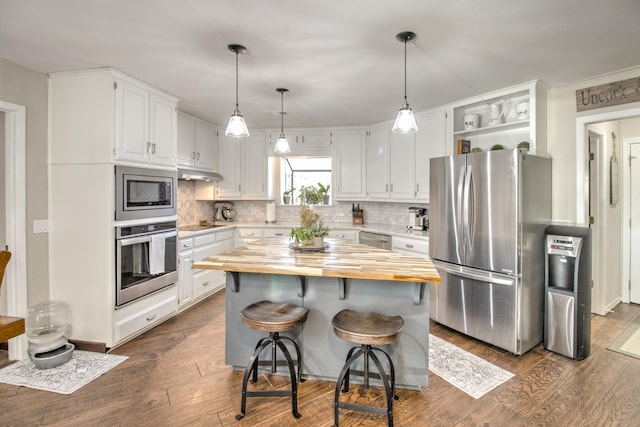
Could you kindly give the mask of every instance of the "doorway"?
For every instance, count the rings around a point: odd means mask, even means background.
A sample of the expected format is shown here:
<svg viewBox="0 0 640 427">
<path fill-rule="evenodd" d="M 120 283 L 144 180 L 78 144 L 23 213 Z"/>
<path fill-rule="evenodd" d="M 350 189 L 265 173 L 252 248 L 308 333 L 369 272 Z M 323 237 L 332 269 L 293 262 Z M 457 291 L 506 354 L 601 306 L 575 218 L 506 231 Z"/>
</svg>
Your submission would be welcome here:
<svg viewBox="0 0 640 427">
<path fill-rule="evenodd" d="M 4 117 L 4 151 L 4 208 L 0 217 L 4 219 L 0 226 L 3 230 L 3 240 L 2 248 L 8 247 L 13 255 L 7 267 L 2 291 L 4 295 L 7 315 L 25 318 L 27 311 L 26 237 L 26 215 L 25 188 L 26 114 L 24 106 L 9 103 L 0 101 L 0 110 Z M 26 358 L 27 341 L 25 334 L 9 340 L 9 359 L 18 360 Z"/>
<path fill-rule="evenodd" d="M 612 154 L 613 136 L 610 131 L 615 128 L 618 135 L 621 121 L 640 118 L 640 108 L 634 108 L 580 117 L 576 121 L 576 129 L 577 141 L 583 141 L 576 146 L 579 194 L 584 194 L 584 202 L 579 202 L 577 220 L 588 225 L 590 215 L 595 218 L 592 226 L 593 240 L 592 277 L 593 281 L 592 298 L 592 312 L 603 316 L 620 302 L 629 302 L 630 247 L 629 208 L 629 170 L 628 156 L 623 151 L 626 146 L 618 137 L 616 141 L 621 175 L 619 185 L 621 189 L 618 203 L 612 203 L 610 191 L 610 173 L 609 160 Z M 602 140 L 594 142 L 597 146 L 595 160 L 591 165 L 596 173 L 589 175 L 589 143 L 594 141 L 594 136 Z"/>
</svg>

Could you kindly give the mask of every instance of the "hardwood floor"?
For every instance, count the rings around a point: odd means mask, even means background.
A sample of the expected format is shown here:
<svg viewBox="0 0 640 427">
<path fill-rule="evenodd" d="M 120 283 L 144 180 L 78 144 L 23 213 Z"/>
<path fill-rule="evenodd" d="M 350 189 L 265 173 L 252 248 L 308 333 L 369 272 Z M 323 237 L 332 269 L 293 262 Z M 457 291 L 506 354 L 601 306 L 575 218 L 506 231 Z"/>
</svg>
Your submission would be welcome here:
<svg viewBox="0 0 640 427">
<path fill-rule="evenodd" d="M 238 411 L 242 375 L 224 364 L 224 293 L 222 291 L 112 352 L 129 356 L 128 360 L 71 395 L 63 395 L 0 383 L 0 426 L 70 425 L 131 426 L 332 426 L 334 383 L 309 380 L 299 385 L 299 410 L 303 417 L 294 420 L 288 398 L 249 398 L 247 416 L 240 422 L 234 419 Z M 473 398 L 433 374 L 429 374 L 429 386 L 421 391 L 398 390 L 399 399 L 394 405 L 394 419 L 397 426 L 627 426 L 638 425 L 640 418 L 640 361 L 605 349 L 640 312 L 640 306 L 622 304 L 605 317 L 594 316 L 592 320 L 592 350 L 589 358 L 578 362 L 544 350 L 541 345 L 522 356 L 515 356 L 432 323 L 431 332 L 515 374 L 513 378 L 479 399 Z M 346 412 L 341 413 L 341 426 L 385 426 L 384 417 Z M 264 387 L 287 387 L 287 381 L 281 377 L 263 376 L 259 382 Z M 377 390 L 356 389 L 360 400 L 377 400 Z M 7 363 L 7 351 L 0 351 L 0 366 Z"/>
</svg>

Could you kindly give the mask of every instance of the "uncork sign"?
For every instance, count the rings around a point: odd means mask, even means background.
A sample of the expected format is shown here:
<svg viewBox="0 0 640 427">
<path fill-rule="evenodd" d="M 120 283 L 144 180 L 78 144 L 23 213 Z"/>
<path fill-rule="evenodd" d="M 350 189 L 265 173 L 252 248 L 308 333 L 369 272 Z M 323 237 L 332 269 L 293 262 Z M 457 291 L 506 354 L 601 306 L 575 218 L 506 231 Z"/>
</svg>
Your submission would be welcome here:
<svg viewBox="0 0 640 427">
<path fill-rule="evenodd" d="M 577 90 L 576 93 L 576 103 L 578 112 L 618 105 L 636 102 L 640 102 L 640 77 L 629 79 Z"/>
</svg>

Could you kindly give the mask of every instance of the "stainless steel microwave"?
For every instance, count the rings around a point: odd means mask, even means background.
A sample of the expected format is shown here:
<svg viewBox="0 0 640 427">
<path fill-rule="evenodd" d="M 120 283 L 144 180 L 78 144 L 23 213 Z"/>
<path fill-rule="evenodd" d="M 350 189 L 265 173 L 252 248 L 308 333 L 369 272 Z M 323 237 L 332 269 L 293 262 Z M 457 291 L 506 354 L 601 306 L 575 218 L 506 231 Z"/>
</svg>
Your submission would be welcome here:
<svg viewBox="0 0 640 427">
<path fill-rule="evenodd" d="M 177 171 L 144 168 L 115 165 L 116 203 L 115 220 L 124 220 L 152 218 L 175 215 L 177 214 L 177 202 L 176 198 L 177 190 Z"/>
</svg>

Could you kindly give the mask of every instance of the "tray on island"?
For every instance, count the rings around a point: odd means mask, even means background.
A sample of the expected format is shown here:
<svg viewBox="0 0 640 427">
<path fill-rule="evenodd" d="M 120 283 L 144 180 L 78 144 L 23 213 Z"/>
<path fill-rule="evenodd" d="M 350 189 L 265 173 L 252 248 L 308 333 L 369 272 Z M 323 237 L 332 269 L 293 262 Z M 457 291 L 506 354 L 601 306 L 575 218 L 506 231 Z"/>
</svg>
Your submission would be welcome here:
<svg viewBox="0 0 640 427">
<path fill-rule="evenodd" d="M 324 244 L 318 245 L 308 245 L 298 246 L 295 242 L 291 242 L 290 244 L 289 242 L 289 248 L 295 250 L 303 252 L 320 252 L 324 251 L 331 246 L 328 242 L 326 242 L 322 243 Z"/>
</svg>

